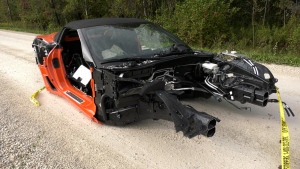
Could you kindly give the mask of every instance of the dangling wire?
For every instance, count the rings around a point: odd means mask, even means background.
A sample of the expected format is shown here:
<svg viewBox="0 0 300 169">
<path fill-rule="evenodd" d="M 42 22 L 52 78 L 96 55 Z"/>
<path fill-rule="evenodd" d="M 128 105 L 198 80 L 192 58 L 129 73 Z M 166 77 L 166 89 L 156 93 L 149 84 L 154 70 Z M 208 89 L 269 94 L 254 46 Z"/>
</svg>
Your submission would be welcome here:
<svg viewBox="0 0 300 169">
<path fill-rule="evenodd" d="M 240 110 L 248 110 L 249 109 L 251 113 L 251 107 L 239 107 L 233 103 L 229 101 L 226 97 L 223 97 L 227 102 L 236 108 Z"/>
<path fill-rule="evenodd" d="M 286 113 L 288 116 L 289 117 L 290 117 L 290 113 L 293 117 L 295 116 L 293 112 L 289 106 L 284 102 L 282 102 L 284 106 L 284 109 Z M 268 99 L 268 102 L 274 103 L 278 103 L 279 101 L 276 99 Z"/>
</svg>

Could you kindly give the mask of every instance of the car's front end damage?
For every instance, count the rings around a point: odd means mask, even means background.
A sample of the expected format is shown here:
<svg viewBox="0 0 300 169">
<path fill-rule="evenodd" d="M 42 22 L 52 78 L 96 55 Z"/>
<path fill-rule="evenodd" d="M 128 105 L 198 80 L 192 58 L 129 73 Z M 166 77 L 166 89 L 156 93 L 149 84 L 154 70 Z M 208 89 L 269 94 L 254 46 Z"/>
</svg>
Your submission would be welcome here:
<svg viewBox="0 0 300 169">
<path fill-rule="evenodd" d="M 111 69 L 103 69 L 99 71 L 94 71 L 93 76 L 96 84 L 97 92 L 95 103 L 101 106 L 101 111 L 98 111 L 96 115 L 101 121 L 117 125 L 121 125 L 147 119 L 161 119 L 173 121 L 177 132 L 182 131 L 186 137 L 192 137 L 201 134 L 205 135 L 209 137 L 214 135 L 215 130 L 215 126 L 218 119 L 203 112 L 200 112 L 187 105 L 182 105 L 178 99 L 179 96 L 186 94 L 179 90 L 193 86 L 198 87 L 194 83 L 185 79 L 183 70 L 187 70 L 191 71 L 195 66 L 192 62 L 211 58 L 210 54 L 203 57 L 193 57 L 183 65 L 177 64 L 188 58 L 186 57 L 180 57 L 177 59 L 163 62 L 157 61 L 150 63 L 146 63 L 137 67 L 132 67 L 124 66 L 127 68 L 116 66 L 109 66 Z M 127 62 L 126 64 L 136 64 Z"/>
<path fill-rule="evenodd" d="M 183 105 L 179 100 L 183 98 L 194 98 L 199 97 L 208 98 L 213 97 L 217 102 L 225 100 L 239 109 L 245 109 L 245 107 L 236 106 L 233 101 L 237 101 L 241 103 L 249 103 L 263 107 L 267 105 L 269 96 L 276 92 L 275 85 L 277 80 L 266 67 L 249 59 L 245 56 L 230 52 L 215 54 L 193 50 L 178 38 L 160 27 L 150 22 L 138 19 L 108 18 L 104 19 L 95 19 L 71 22 L 64 27 L 59 33 L 46 36 L 38 36 L 32 44 L 36 52 L 36 60 L 41 72 L 48 91 L 66 98 L 91 118 L 112 125 L 123 125 L 147 119 L 161 119 L 173 122 L 177 132 L 182 131 L 184 135 L 190 138 L 201 134 L 210 137 L 214 135 L 216 123 L 220 121 L 218 118 L 197 110 L 188 105 Z"/>
<path fill-rule="evenodd" d="M 222 53 L 218 55 L 211 54 L 197 51 L 197 52 L 175 56 L 167 60 L 141 61 L 137 60 L 133 61 L 114 63 L 101 70 L 95 71 L 93 75 L 96 85 L 97 92 L 95 102 L 102 109 L 97 112 L 96 117 L 100 120 L 110 124 L 121 125 L 126 124 L 145 119 L 161 119 L 173 121 L 177 132 L 182 131 L 184 135 L 190 138 L 200 134 L 210 137 L 214 135 L 216 122 L 221 120 L 204 112 L 200 112 L 187 105 L 182 105 L 178 99 L 186 97 L 201 97 L 208 98 L 212 96 L 217 100 L 238 101 L 242 103 L 250 103 L 261 106 L 266 106 L 270 94 L 274 93 L 276 80 L 268 69 L 262 65 L 253 62 L 244 56 L 232 54 L 232 60 L 228 60 L 223 57 L 228 53 Z"/>
</svg>

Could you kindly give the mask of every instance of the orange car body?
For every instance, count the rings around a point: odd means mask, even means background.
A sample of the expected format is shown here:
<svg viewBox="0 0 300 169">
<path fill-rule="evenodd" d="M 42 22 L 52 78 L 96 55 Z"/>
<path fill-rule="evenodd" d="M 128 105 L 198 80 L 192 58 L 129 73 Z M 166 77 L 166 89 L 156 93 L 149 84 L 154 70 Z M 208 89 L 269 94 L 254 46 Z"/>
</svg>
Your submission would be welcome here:
<svg viewBox="0 0 300 169">
<path fill-rule="evenodd" d="M 39 63 L 38 64 L 39 69 L 41 73 L 47 90 L 52 93 L 60 96 L 68 100 L 95 122 L 100 122 L 95 118 L 96 106 L 94 102 L 95 92 L 94 84 L 94 80 L 92 78 L 90 83 L 92 91 L 92 97 L 86 94 L 74 87 L 66 77 L 66 71 L 63 66 L 59 66 L 59 68 L 54 68 L 52 61 L 55 60 L 57 61 L 59 65 L 64 65 L 62 58 L 63 47 L 54 47 L 50 52 L 47 57 L 43 57 L 44 61 L 43 64 Z M 58 32 L 47 35 L 40 35 L 35 38 L 42 39 L 48 43 L 54 42 L 54 37 Z M 80 103 L 71 97 L 66 93 L 71 92 L 82 100 L 84 100 Z M 65 41 L 78 41 L 79 39 L 78 37 L 72 38 L 66 37 Z M 91 75 L 94 69 L 90 68 Z"/>
</svg>

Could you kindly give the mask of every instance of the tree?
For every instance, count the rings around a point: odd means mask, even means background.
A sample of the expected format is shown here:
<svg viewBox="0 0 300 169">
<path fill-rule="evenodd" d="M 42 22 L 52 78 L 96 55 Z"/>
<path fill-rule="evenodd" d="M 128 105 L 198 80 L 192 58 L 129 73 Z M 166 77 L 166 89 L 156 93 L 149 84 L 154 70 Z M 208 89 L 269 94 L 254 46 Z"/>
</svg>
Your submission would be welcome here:
<svg viewBox="0 0 300 169">
<path fill-rule="evenodd" d="M 238 9 L 230 7 L 230 2 L 226 3 L 218 0 L 186 0 L 183 2 L 177 3 L 173 11 L 172 7 L 164 7 L 158 15 L 157 18 L 159 23 L 163 25 L 166 28 L 175 33 L 185 41 L 191 43 L 200 47 L 218 47 L 229 38 L 229 31 L 231 26 L 229 21 L 231 17 Z"/>
<path fill-rule="evenodd" d="M 8 8 L 9 18 L 11 22 L 12 20 L 12 15 L 9 2 L 10 1 L 6 0 L 7 10 Z"/>
<path fill-rule="evenodd" d="M 55 5 L 54 0 L 50 0 L 51 7 L 53 10 L 55 17 L 57 25 L 60 25 L 60 20 L 57 12 L 56 9 Z"/>
</svg>

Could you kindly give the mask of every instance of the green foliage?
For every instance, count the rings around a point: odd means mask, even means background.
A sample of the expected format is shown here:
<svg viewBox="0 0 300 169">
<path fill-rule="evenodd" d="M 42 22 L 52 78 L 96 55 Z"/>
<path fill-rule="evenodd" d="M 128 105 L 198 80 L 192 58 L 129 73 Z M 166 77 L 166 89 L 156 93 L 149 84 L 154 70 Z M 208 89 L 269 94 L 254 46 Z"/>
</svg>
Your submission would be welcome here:
<svg viewBox="0 0 300 169">
<path fill-rule="evenodd" d="M 257 61 L 263 62 L 266 63 L 284 64 L 289 65 L 296 66 L 300 66 L 300 58 L 295 54 L 279 54 L 275 56 L 274 55 L 259 53 L 261 52 L 255 52 L 251 51 L 253 52 L 243 52 L 248 56 L 253 59 Z"/>
<path fill-rule="evenodd" d="M 86 18 L 88 18 L 84 13 L 84 1 L 78 0 L 65 0 L 66 4 L 64 8 L 63 9 L 63 13 L 65 17 L 66 22 L 69 22 L 73 20 L 73 19 L 78 20 Z"/>
<path fill-rule="evenodd" d="M 298 1 L 292 0 L 253 0 L 249 1 L 231 0 L 48 0 L 44 1 L 36 0 L 0 0 L 0 28 L 19 30 L 23 30 L 38 33 L 57 31 L 64 25 L 69 22 L 74 20 L 105 17 L 131 17 L 148 19 L 162 26 L 175 34 L 189 44 L 198 49 L 221 50 L 231 50 L 244 51 L 254 59 L 259 61 L 281 63 L 300 66 L 300 5 Z"/>
<path fill-rule="evenodd" d="M 220 47 L 229 37 L 229 32 L 230 26 L 228 22 L 231 16 L 237 12 L 237 8 L 230 8 L 230 2 L 226 3 L 218 0 L 188 0 L 177 4 L 174 9 L 169 9 L 167 8 L 161 9 L 157 15 L 157 22 L 180 37 L 185 41 L 194 44 L 196 44 L 200 47 Z"/>
</svg>

